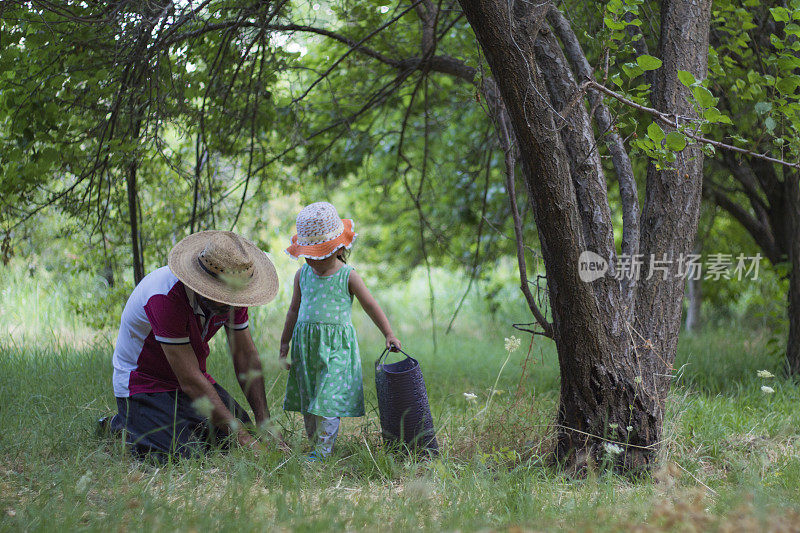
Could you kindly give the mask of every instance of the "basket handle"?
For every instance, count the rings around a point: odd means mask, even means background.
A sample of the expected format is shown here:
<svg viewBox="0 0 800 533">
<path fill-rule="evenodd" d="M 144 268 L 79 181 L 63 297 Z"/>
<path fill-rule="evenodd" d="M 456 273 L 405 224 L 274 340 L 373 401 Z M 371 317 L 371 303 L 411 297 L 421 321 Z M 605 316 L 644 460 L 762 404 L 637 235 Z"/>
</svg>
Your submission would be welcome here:
<svg viewBox="0 0 800 533">
<path fill-rule="evenodd" d="M 406 358 L 411 358 L 411 356 L 409 355 L 400 348 L 392 344 L 392 347 L 396 348 L 394 349 L 396 350 L 390 350 L 390 348 L 385 348 L 381 355 L 379 357 L 376 361 L 376 366 L 381 364 L 381 360 L 382 360 L 386 357 L 389 352 L 395 351 L 399 352 L 406 356 Z"/>
</svg>

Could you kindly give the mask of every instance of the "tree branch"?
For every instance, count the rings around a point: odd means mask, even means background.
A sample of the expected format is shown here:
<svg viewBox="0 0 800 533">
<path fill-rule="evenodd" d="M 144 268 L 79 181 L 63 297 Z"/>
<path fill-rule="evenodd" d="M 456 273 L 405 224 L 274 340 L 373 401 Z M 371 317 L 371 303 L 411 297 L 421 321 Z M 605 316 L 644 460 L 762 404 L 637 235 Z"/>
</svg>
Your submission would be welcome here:
<svg viewBox="0 0 800 533">
<path fill-rule="evenodd" d="M 506 188 L 513 217 L 516 242 L 518 265 L 521 283 L 520 287 L 524 295 L 529 308 L 543 331 L 542 335 L 554 339 L 553 324 L 547 321 L 544 315 L 538 307 L 533 296 L 530 291 L 528 279 L 524 247 L 522 223 L 516 201 L 515 182 L 515 167 L 516 163 L 515 146 L 511 140 L 511 131 L 504 107 L 498 107 L 497 122 L 502 149 L 505 153 L 506 177 Z"/>
<path fill-rule="evenodd" d="M 393 24 L 407 13 L 413 9 L 424 0 L 416 0 L 415 2 L 395 16 L 368 34 L 356 43 L 355 47 L 352 47 L 335 61 L 331 64 L 329 68 L 312 83 L 306 89 L 303 94 L 293 100 L 292 103 L 295 103 L 305 98 L 314 87 L 323 80 L 345 59 L 362 44 L 370 39 L 382 31 L 389 26 Z"/>
<path fill-rule="evenodd" d="M 781 254 L 778 248 L 775 240 L 768 226 L 757 219 L 737 202 L 730 197 L 714 184 L 707 180 L 704 183 L 703 194 L 726 211 L 744 227 L 773 263 L 779 262 Z"/>
<path fill-rule="evenodd" d="M 581 88 L 592 87 L 616 99 L 627 106 L 647 113 L 663 124 L 668 126 L 675 127 L 682 121 L 687 124 L 693 121 L 689 118 L 669 113 L 664 113 L 650 107 L 644 106 L 632 101 L 624 96 L 611 90 L 593 80 L 589 79 L 582 83 Z M 800 170 L 800 163 L 793 163 L 741 148 L 703 137 L 694 133 L 689 130 L 682 130 L 681 133 L 690 138 L 700 143 L 710 145 L 722 149 L 750 156 L 750 157 Z"/>
</svg>

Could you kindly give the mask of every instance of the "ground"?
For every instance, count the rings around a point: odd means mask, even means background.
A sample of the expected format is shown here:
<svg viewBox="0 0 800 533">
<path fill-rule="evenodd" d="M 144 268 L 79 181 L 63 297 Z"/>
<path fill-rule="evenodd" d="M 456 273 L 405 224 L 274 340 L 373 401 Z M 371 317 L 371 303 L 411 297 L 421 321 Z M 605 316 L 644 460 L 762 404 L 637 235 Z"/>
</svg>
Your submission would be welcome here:
<svg viewBox="0 0 800 533">
<path fill-rule="evenodd" d="M 780 356 L 766 349 L 766 332 L 715 330 L 681 340 L 660 468 L 650 477 L 630 481 L 598 470 L 579 480 L 550 467 L 547 460 L 558 393 L 558 377 L 553 347 L 524 340 L 517 352 L 505 352 L 503 338 L 514 331 L 502 324 L 490 329 L 467 328 L 439 340 L 435 355 L 423 332 L 406 332 L 406 345 L 421 360 L 443 454 L 435 460 L 416 460 L 387 453 L 380 442 L 372 370 L 380 340 L 369 330 L 361 337 L 368 415 L 361 419 L 345 419 L 340 444 L 333 458 L 325 464 L 306 465 L 300 419 L 279 410 L 285 376 L 264 346 L 270 405 L 296 452 L 288 454 L 273 450 L 257 455 L 241 451 L 156 467 L 131 460 L 119 444 L 95 434 L 95 419 L 111 411 L 114 400 L 109 390 L 110 345 L 106 335 L 81 343 L 54 338 L 20 342 L 3 336 L 0 359 L 0 529 L 51 530 L 56 528 L 95 530 L 177 529 L 182 530 L 409 530 L 537 530 L 560 529 L 611 531 L 626 529 L 647 531 L 726 530 L 800 531 L 800 389 L 788 379 L 758 377 L 758 369 L 780 374 Z M 214 345 L 210 371 L 230 390 L 239 393 L 221 342 Z"/>
</svg>

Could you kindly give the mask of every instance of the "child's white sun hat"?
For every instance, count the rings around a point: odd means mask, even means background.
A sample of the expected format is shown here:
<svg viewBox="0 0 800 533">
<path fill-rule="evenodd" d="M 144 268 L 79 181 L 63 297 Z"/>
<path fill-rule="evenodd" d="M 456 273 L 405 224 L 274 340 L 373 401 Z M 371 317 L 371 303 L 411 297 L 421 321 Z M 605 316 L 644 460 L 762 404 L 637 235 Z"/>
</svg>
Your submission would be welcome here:
<svg viewBox="0 0 800 533">
<path fill-rule="evenodd" d="M 333 255 L 341 248 L 350 249 L 357 234 L 354 231 L 354 223 L 352 219 L 341 219 L 333 205 L 327 202 L 317 202 L 304 207 L 297 216 L 296 223 L 297 232 L 291 239 L 290 246 L 284 251 L 289 255 L 297 260 L 301 257 L 319 260 L 327 258 Z"/>
</svg>

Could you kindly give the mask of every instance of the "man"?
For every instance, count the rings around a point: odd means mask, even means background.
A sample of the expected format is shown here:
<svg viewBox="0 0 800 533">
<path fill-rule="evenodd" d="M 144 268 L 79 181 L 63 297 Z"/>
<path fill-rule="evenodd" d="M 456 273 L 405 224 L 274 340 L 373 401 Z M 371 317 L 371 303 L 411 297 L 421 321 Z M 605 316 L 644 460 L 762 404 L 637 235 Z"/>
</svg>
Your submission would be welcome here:
<svg viewBox="0 0 800 533">
<path fill-rule="evenodd" d="M 208 342 L 224 325 L 236 375 L 258 425 L 267 422 L 270 416 L 266 400 L 260 360 L 248 328 L 248 307 L 269 303 L 277 293 L 278 281 L 275 269 L 268 257 L 252 243 L 235 233 L 222 231 L 205 231 L 190 235 L 174 246 L 169 255 L 168 265 L 148 274 L 135 288 L 125 305 L 113 358 L 113 385 L 119 411 L 108 424 L 113 432 L 123 431 L 136 456 L 152 454 L 161 460 L 169 455 L 188 456 L 203 453 L 221 436 L 232 436 L 241 446 L 254 446 L 256 441 L 241 424 L 251 422 L 246 412 L 206 371 L 206 359 L 209 354 Z"/>
</svg>

